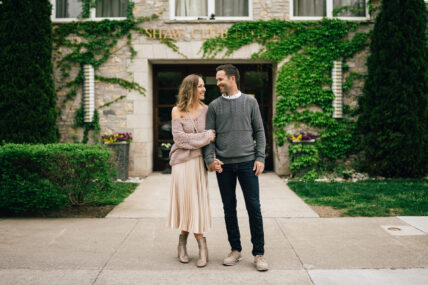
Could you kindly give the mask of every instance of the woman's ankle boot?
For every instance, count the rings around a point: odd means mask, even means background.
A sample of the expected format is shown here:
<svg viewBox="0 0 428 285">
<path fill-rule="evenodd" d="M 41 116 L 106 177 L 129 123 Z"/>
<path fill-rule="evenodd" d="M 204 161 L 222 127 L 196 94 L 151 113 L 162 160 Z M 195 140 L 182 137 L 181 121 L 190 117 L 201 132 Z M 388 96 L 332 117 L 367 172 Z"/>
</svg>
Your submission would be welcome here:
<svg viewBox="0 0 428 285">
<path fill-rule="evenodd" d="M 178 258 L 180 262 L 184 263 L 188 263 L 189 261 L 189 257 L 188 257 L 186 245 L 187 245 L 187 239 L 188 235 L 184 235 L 180 234 L 179 238 L 178 251 Z"/>
<path fill-rule="evenodd" d="M 199 257 L 197 261 L 197 267 L 203 267 L 207 265 L 208 261 L 208 250 L 206 240 L 206 238 L 204 237 L 200 239 L 197 239 L 197 241 L 199 249 Z"/>
</svg>

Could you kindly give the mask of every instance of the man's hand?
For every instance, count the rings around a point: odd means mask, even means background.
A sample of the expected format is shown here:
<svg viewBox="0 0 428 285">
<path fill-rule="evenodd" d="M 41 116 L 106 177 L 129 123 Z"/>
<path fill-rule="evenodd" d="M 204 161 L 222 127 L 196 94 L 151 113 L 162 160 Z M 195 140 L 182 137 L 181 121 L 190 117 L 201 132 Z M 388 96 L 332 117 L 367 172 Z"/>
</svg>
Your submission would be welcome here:
<svg viewBox="0 0 428 285">
<path fill-rule="evenodd" d="M 265 166 L 264 167 L 264 163 L 259 161 L 255 161 L 254 164 L 253 171 L 255 171 L 255 176 L 259 176 L 263 171 Z"/>
<path fill-rule="evenodd" d="M 223 170 L 221 166 L 221 165 L 225 164 L 223 162 L 217 159 L 215 159 L 210 165 L 209 163 L 209 168 L 213 171 L 215 171 L 219 173 L 222 173 Z"/>
</svg>

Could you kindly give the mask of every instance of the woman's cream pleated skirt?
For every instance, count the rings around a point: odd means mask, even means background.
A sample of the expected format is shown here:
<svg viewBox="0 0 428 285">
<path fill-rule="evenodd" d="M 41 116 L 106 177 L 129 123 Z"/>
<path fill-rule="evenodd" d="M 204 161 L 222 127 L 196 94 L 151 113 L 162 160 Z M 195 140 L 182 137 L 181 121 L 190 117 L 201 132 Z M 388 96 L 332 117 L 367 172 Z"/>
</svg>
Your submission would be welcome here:
<svg viewBox="0 0 428 285">
<path fill-rule="evenodd" d="M 212 220 L 209 200 L 207 172 L 204 167 L 204 162 L 201 156 L 199 156 L 183 163 L 177 164 L 172 166 L 170 193 L 170 202 L 168 227 L 194 233 L 206 233 L 212 226 Z"/>
</svg>

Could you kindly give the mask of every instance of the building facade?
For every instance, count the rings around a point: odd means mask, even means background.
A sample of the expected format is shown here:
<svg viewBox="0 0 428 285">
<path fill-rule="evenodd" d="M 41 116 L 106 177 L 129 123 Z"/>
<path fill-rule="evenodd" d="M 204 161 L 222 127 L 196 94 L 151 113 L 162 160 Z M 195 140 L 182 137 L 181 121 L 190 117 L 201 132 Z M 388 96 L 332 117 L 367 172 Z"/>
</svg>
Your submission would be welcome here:
<svg viewBox="0 0 428 285">
<path fill-rule="evenodd" d="M 166 166 L 161 157 L 160 147 L 162 143 L 172 142 L 171 127 L 171 109 L 175 103 L 179 85 L 183 78 L 190 73 L 202 74 L 207 89 L 206 104 L 220 95 L 215 81 L 215 67 L 221 64 L 232 63 L 239 68 L 241 75 L 241 91 L 252 95 L 258 100 L 263 118 L 268 143 L 266 166 L 267 170 L 272 170 L 281 175 L 289 175 L 288 144 L 280 147 L 276 144 L 273 134 L 273 119 L 277 97 L 275 83 L 278 70 L 288 59 L 279 63 L 267 60 L 252 59 L 252 54 L 260 50 L 260 45 L 253 43 L 245 46 L 225 57 L 223 52 L 218 54 L 213 58 L 202 58 L 201 46 L 209 38 L 228 36 L 228 29 L 235 23 L 241 21 L 254 21 L 275 19 L 289 21 L 308 21 L 336 17 L 351 21 L 368 21 L 359 29 L 368 32 L 372 27 L 367 0 L 330 0 L 318 1 L 296 0 L 237 0 L 231 1 L 209 0 L 134 0 L 132 5 L 126 0 L 99 0 L 90 9 L 89 19 L 78 19 L 84 8 L 82 2 L 77 0 L 51 0 L 53 8 L 52 19 L 54 27 L 72 21 L 101 21 L 105 19 L 117 20 L 126 19 L 130 7 L 135 18 L 156 15 L 160 17 L 140 24 L 145 33 L 132 32 L 130 40 L 136 55 L 132 55 L 127 43 L 128 39 L 124 37 L 117 42 L 108 61 L 100 66 L 96 73 L 104 77 L 122 78 L 131 82 L 135 82 L 145 88 L 145 96 L 133 90 L 128 90 L 116 84 L 95 80 L 93 85 L 94 101 L 94 108 L 98 110 L 100 134 L 88 138 L 92 142 L 99 141 L 100 135 L 127 132 L 132 133 L 133 141 L 130 146 L 130 159 L 129 172 L 130 176 L 146 176 L 153 171 L 160 171 Z M 84 130 L 75 127 L 75 113 L 82 105 L 84 93 L 83 89 L 79 89 L 75 98 L 65 103 L 58 122 L 63 142 L 81 141 Z M 345 63 L 349 66 L 349 72 L 365 73 L 368 49 L 364 48 Z M 344 94 L 344 103 L 355 107 L 363 85 L 363 80 L 356 80 L 350 91 Z M 291 133 L 302 130 L 315 132 L 319 130 L 299 125 L 287 126 L 287 131 Z M 61 85 L 61 74 L 58 66 L 59 58 L 54 56 L 56 85 Z M 159 39 L 173 39 L 179 51 L 172 49 Z M 58 91 L 59 103 L 64 102 L 67 92 L 67 88 Z M 76 75 L 81 67 L 73 67 L 70 73 Z M 81 41 L 80 35 L 72 35 L 72 40 Z M 63 49 L 61 53 L 66 54 L 68 49 Z M 316 106 L 307 107 L 317 110 Z M 106 106 L 107 102 L 115 102 Z"/>
</svg>

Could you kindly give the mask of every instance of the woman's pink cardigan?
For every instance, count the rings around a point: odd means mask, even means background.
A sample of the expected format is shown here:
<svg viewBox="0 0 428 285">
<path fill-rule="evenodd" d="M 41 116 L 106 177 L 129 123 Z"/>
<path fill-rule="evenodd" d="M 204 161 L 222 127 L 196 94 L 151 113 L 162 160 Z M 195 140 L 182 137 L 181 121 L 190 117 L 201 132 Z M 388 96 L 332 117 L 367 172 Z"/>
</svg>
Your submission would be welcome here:
<svg viewBox="0 0 428 285">
<path fill-rule="evenodd" d="M 202 152 L 201 148 L 209 144 L 212 137 L 212 132 L 205 130 L 206 113 L 207 113 L 208 108 L 206 105 L 199 115 L 195 118 L 193 120 L 199 133 L 195 132 L 192 121 L 189 117 L 172 119 L 172 131 L 174 143 L 169 154 L 171 166 L 185 162 L 195 157 L 202 156 Z"/>
</svg>

